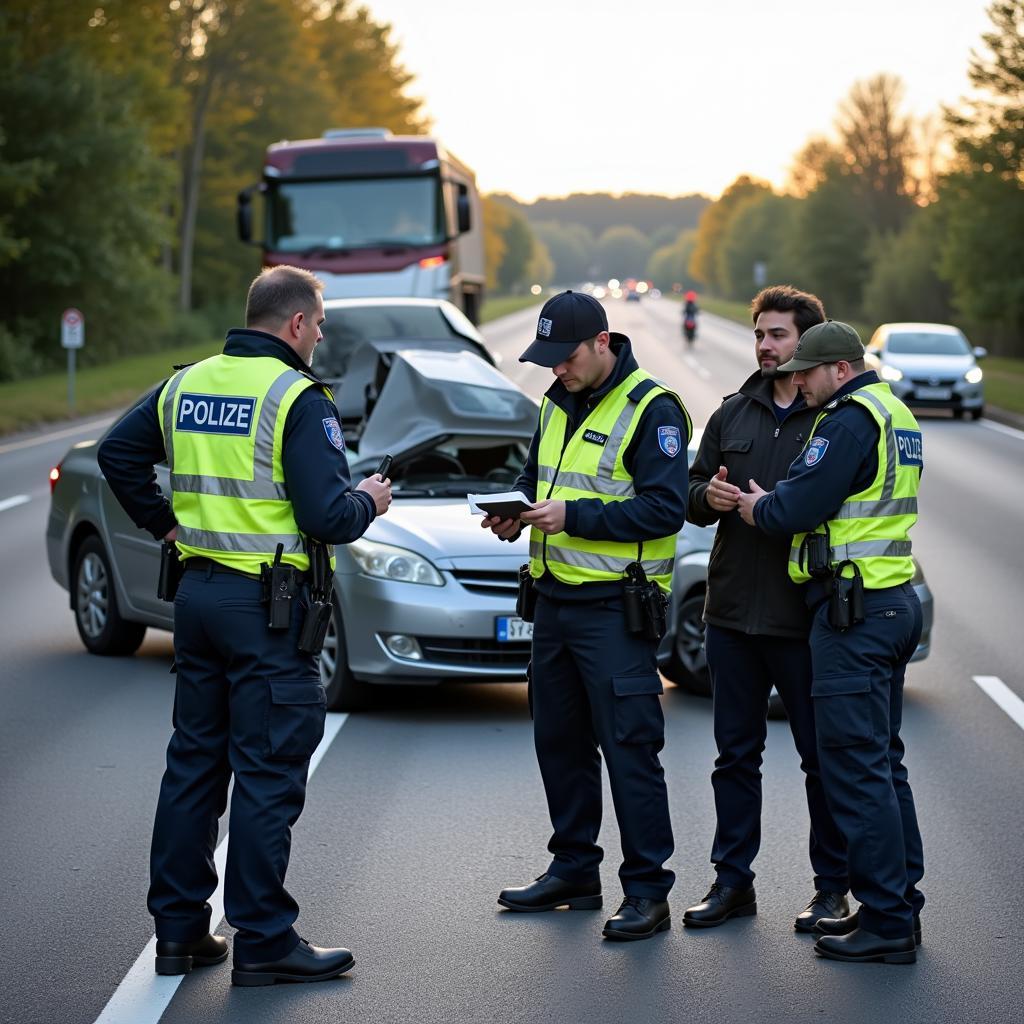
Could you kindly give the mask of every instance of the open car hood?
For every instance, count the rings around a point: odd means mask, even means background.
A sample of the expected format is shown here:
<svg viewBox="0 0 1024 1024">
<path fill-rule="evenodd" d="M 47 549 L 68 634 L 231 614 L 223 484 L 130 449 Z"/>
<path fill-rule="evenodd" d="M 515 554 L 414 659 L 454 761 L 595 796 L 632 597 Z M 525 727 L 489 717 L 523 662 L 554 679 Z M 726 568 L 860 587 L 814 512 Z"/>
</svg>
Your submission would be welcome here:
<svg viewBox="0 0 1024 1024">
<path fill-rule="evenodd" d="M 537 427 L 538 404 L 500 371 L 472 353 L 405 349 L 391 353 L 379 353 L 375 376 L 376 398 L 371 395 L 356 445 L 356 464 L 376 462 L 385 454 L 398 456 L 424 447 L 439 438 L 456 435 L 503 439 L 530 439 Z"/>
</svg>

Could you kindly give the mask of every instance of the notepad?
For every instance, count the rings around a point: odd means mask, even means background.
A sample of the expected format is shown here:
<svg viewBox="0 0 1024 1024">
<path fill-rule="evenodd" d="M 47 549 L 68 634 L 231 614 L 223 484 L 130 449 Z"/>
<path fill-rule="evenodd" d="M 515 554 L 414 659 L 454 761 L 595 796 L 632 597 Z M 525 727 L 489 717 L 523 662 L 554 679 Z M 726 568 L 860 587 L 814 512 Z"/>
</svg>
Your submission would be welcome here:
<svg viewBox="0 0 1024 1024">
<path fill-rule="evenodd" d="M 532 502 L 520 491 L 485 494 L 466 494 L 471 513 L 475 515 L 496 516 L 503 518 L 518 518 L 521 513 L 532 508 Z"/>
</svg>

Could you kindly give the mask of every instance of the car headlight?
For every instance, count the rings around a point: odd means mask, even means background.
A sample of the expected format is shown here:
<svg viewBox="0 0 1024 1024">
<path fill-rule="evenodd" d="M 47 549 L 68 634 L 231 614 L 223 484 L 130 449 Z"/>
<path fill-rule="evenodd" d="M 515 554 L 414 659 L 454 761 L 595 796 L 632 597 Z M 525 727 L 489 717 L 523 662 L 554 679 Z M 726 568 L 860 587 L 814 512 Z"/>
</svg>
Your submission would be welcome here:
<svg viewBox="0 0 1024 1024">
<path fill-rule="evenodd" d="M 903 372 L 897 368 L 889 365 L 883 365 L 880 370 L 880 376 L 885 380 L 895 382 L 902 380 L 904 376 Z"/>
<path fill-rule="evenodd" d="M 438 570 L 426 559 L 411 551 L 393 546 L 361 539 L 346 546 L 363 573 L 372 577 L 396 581 L 435 586 L 444 586 L 444 580 Z"/>
<path fill-rule="evenodd" d="M 964 378 L 967 383 L 973 384 L 977 384 L 981 382 L 983 378 L 983 372 L 980 367 L 974 366 L 965 373 Z"/>
</svg>

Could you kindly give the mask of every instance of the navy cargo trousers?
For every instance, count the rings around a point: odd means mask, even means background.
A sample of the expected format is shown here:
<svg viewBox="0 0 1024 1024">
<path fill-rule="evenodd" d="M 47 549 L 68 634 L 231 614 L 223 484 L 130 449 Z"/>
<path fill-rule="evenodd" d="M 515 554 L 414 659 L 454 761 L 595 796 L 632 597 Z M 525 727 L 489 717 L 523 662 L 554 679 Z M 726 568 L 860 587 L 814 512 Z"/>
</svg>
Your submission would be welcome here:
<svg viewBox="0 0 1024 1024">
<path fill-rule="evenodd" d="M 208 899 L 218 883 L 213 859 L 220 817 L 226 808 L 229 782 L 233 778 L 225 884 L 225 917 L 238 931 L 233 943 L 237 960 L 263 963 L 285 956 L 299 943 L 293 927 L 299 907 L 283 886 L 290 854 L 291 830 L 304 805 L 309 760 L 324 732 L 325 696 L 314 657 L 296 650 L 305 601 L 298 601 L 287 632 L 267 629 L 267 606 L 261 602 L 262 585 L 257 580 L 208 568 L 185 570 L 175 601 L 175 654 L 177 673 L 172 735 L 159 797 L 151 851 L 151 882 L 148 900 L 158 939 L 188 942 L 206 934 L 211 925 Z"/>
<path fill-rule="evenodd" d="M 898 587 L 864 591 L 865 620 L 842 633 L 830 627 L 826 601 L 815 612 L 811 634 L 813 673 L 812 689 L 822 780 L 829 807 L 846 840 L 851 890 L 860 903 L 859 926 L 867 931 L 891 939 L 912 935 L 913 916 L 919 914 L 925 899 L 917 887 L 924 873 L 922 844 L 900 736 L 905 668 L 919 641 L 923 625 L 920 601 L 909 582 Z"/>
<path fill-rule="evenodd" d="M 674 873 L 663 866 L 674 850 L 664 772 L 658 756 L 664 744 L 664 719 L 659 697 L 662 687 L 655 660 L 656 643 L 626 632 L 622 599 L 555 602 L 541 594 L 536 605 L 532 654 L 531 695 L 536 750 L 553 827 L 549 850 L 553 856 L 548 873 L 568 881 L 585 884 L 597 881 L 603 851 L 597 842 L 602 816 L 601 762 L 603 753 L 621 836 L 623 859 L 619 875 L 625 895 L 663 900 L 673 885 Z"/>
</svg>

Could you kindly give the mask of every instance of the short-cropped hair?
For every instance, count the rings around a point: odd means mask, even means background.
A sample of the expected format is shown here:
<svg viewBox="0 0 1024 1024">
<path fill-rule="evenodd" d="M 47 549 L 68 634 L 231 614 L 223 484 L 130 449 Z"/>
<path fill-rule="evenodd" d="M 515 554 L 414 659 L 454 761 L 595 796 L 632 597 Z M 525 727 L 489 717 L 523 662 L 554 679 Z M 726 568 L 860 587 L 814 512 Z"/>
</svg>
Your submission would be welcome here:
<svg viewBox="0 0 1024 1024">
<path fill-rule="evenodd" d="M 268 326 L 277 327 L 298 312 L 311 316 L 316 307 L 317 295 L 323 290 L 323 284 L 312 272 L 296 267 L 284 265 L 264 269 L 253 281 L 248 292 L 246 305 L 245 320 L 247 327 Z"/>
<path fill-rule="evenodd" d="M 793 312 L 795 325 L 800 335 L 813 326 L 824 322 L 826 318 L 823 304 L 817 296 L 797 289 L 789 285 L 777 285 L 762 289 L 751 302 L 752 321 L 755 325 L 759 314 L 766 312 Z"/>
</svg>

